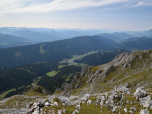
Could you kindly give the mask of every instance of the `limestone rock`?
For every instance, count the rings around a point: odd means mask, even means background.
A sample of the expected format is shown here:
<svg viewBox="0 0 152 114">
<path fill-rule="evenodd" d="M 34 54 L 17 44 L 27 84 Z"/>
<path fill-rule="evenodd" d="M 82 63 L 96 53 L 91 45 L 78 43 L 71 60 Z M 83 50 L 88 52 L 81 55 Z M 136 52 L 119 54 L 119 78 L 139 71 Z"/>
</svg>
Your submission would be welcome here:
<svg viewBox="0 0 152 114">
<path fill-rule="evenodd" d="M 114 102 L 112 98 L 110 98 L 104 103 L 108 106 L 112 106 L 113 107 L 114 106 Z"/>
<path fill-rule="evenodd" d="M 45 102 L 44 106 L 47 107 L 50 105 L 49 102 Z"/>
<path fill-rule="evenodd" d="M 88 98 L 84 97 L 80 98 L 81 101 L 83 101 L 87 102 Z"/>
<path fill-rule="evenodd" d="M 58 114 L 62 114 L 62 111 L 60 110 L 58 110 Z"/>
<path fill-rule="evenodd" d="M 72 85 L 78 81 L 78 74 L 75 74 L 73 77 L 72 82 L 71 80 L 71 85 Z"/>
<path fill-rule="evenodd" d="M 114 65 L 115 66 L 116 66 L 125 62 L 129 60 L 129 58 L 132 58 L 130 57 L 129 57 L 131 53 L 127 52 L 124 52 L 124 53 L 117 55 L 112 61 L 112 62 Z"/>
<path fill-rule="evenodd" d="M 137 112 L 137 109 L 133 107 L 130 107 L 130 109 L 136 112 Z"/>
<path fill-rule="evenodd" d="M 58 102 L 54 102 L 54 106 L 58 106 Z"/>
<path fill-rule="evenodd" d="M 92 102 L 92 100 L 88 100 L 87 103 L 87 105 L 90 105 Z"/>
<path fill-rule="evenodd" d="M 75 108 L 77 108 L 80 112 L 81 109 L 80 105 L 76 105 Z"/>
<path fill-rule="evenodd" d="M 80 112 L 76 109 L 72 114 L 75 114 Z"/>
<path fill-rule="evenodd" d="M 66 97 L 63 98 L 59 100 L 63 103 L 61 104 L 65 104 L 63 105 L 66 106 L 71 105 L 71 101 Z"/>
<path fill-rule="evenodd" d="M 147 97 L 139 98 L 140 103 L 143 107 L 147 107 L 152 106 L 152 101 L 150 96 L 145 96 Z"/>
<path fill-rule="evenodd" d="M 147 96 L 147 92 L 142 88 L 144 87 L 140 88 L 137 88 L 135 93 L 134 94 L 137 100 L 138 99 L 139 101 L 139 98 L 142 98 Z"/>
<path fill-rule="evenodd" d="M 100 74 L 98 75 L 100 76 L 102 80 L 106 78 L 108 75 L 109 74 L 116 69 L 115 68 L 112 64 L 111 66 L 104 71 Z"/>
<path fill-rule="evenodd" d="M 65 82 L 65 83 L 62 84 L 61 89 L 63 91 L 69 90 L 70 88 L 70 84 Z"/>
<path fill-rule="evenodd" d="M 131 114 L 133 114 L 133 111 L 131 110 L 127 111 Z"/>
<path fill-rule="evenodd" d="M 97 101 L 95 102 L 100 103 L 101 108 L 104 104 L 106 100 L 105 96 L 101 95 L 100 94 L 97 98 Z"/>
<path fill-rule="evenodd" d="M 124 108 L 124 110 L 127 114 L 127 108 Z"/>
<path fill-rule="evenodd" d="M 140 114 L 150 114 L 148 110 L 146 109 L 141 109 Z"/>
<path fill-rule="evenodd" d="M 82 96 L 88 99 L 90 96 L 90 94 L 84 94 L 86 95 Z"/>
<path fill-rule="evenodd" d="M 90 69 L 91 67 L 87 65 L 88 66 L 84 66 L 81 71 L 80 77 L 83 77 L 90 74 Z"/>
<path fill-rule="evenodd" d="M 79 80 L 78 81 L 76 85 L 75 84 L 75 89 L 77 89 L 83 86 L 84 82 Z"/>
</svg>

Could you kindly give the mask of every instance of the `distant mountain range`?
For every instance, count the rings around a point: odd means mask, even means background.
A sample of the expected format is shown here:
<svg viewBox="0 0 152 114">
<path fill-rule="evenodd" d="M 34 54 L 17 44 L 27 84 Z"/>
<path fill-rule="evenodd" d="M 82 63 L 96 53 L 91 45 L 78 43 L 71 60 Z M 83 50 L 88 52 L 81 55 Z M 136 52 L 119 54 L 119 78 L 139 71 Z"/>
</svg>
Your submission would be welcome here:
<svg viewBox="0 0 152 114">
<path fill-rule="evenodd" d="M 15 36 L 27 38 L 28 40 L 35 41 L 39 41 L 43 42 L 52 41 L 63 39 L 62 37 L 50 34 L 41 33 L 39 32 L 35 32 L 28 30 L 22 30 L 18 31 L 11 33 L 10 34 Z"/>
<path fill-rule="evenodd" d="M 126 31 L 126 33 L 127 33 L 134 36 L 139 37 L 146 36 L 147 37 L 152 36 L 152 29 L 148 29 L 150 30 L 142 31 Z"/>
<path fill-rule="evenodd" d="M 107 33 L 97 34 L 100 36 L 106 37 L 114 41 L 119 43 L 125 40 L 126 39 L 133 38 L 135 37 L 124 32 L 122 33 L 114 32 L 116 33 L 110 33 L 112 34 Z"/>
<path fill-rule="evenodd" d="M 115 48 L 118 44 L 113 41 L 103 37 L 97 36 L 86 36 L 82 37 L 79 37 L 63 40 L 51 42 L 48 42 L 36 44 L 25 46 L 20 47 L 8 48 L 0 49 L 0 66 L 16 66 L 30 63 L 39 62 L 57 61 L 61 61 L 65 59 L 69 59 L 72 58 L 73 55 L 81 55 L 87 53 L 91 51 L 95 51 L 104 50 L 102 51 L 109 50 Z"/>
<path fill-rule="evenodd" d="M 37 41 L 31 41 L 25 38 L 21 37 L 13 36 L 14 35 L 2 34 L 0 32 L 0 50 L 2 48 L 17 47 L 21 46 L 30 45 L 37 43 L 41 43 Z"/>
<path fill-rule="evenodd" d="M 119 44 L 118 48 L 120 48 L 134 51 L 137 50 L 145 50 L 152 49 L 152 39 L 147 37 L 138 37 L 136 38 L 126 39 L 125 41 L 120 44 Z"/>
<path fill-rule="evenodd" d="M 49 42 L 50 41 L 53 41 L 57 39 L 65 39 L 74 37 L 85 36 L 91 36 L 99 34 L 99 35 L 102 34 L 107 33 L 112 35 L 117 36 L 122 40 L 126 38 L 126 35 L 128 39 L 129 38 L 137 37 L 148 36 L 146 37 L 152 36 L 152 29 L 151 29 L 144 31 L 123 31 L 119 30 L 105 29 L 73 29 L 58 29 L 42 28 L 34 28 L 18 27 L 1 27 L 0 29 L 0 33 L 13 35 L 16 36 L 20 36 L 26 38 L 30 38 L 30 40 L 35 38 L 38 37 L 40 41 L 48 40 L 47 38 L 49 38 Z M 44 40 L 41 39 L 42 35 L 47 36 L 42 38 L 44 38 Z M 47 37 L 48 35 L 49 37 Z M 37 39 L 36 41 L 38 41 Z M 39 34 L 41 35 L 38 35 Z"/>
<path fill-rule="evenodd" d="M 113 32 L 115 33 L 112 33 L 112 35 L 116 36 L 122 39 L 127 39 L 135 37 L 131 35 L 124 32 L 123 33 L 119 32 L 121 33 L 117 32 Z"/>
<path fill-rule="evenodd" d="M 21 41 L 19 42 L 23 41 L 21 42 L 26 41 L 31 41 L 27 39 L 22 37 L 18 37 L 6 34 L 0 34 L 0 44 L 3 45 L 1 44 L 6 44 L 16 42 L 18 42 Z"/>
<path fill-rule="evenodd" d="M 19 28 L 11 27 L 4 27 L 0 28 L 0 33 L 13 35 L 15 36 L 27 38 L 28 40 L 35 41 L 42 41 L 40 42 L 53 41 L 58 40 L 71 38 L 74 37 L 86 36 L 90 36 L 105 32 L 111 32 L 114 30 L 108 29 L 57 29 L 41 28 L 34 28 L 18 27 Z"/>
</svg>

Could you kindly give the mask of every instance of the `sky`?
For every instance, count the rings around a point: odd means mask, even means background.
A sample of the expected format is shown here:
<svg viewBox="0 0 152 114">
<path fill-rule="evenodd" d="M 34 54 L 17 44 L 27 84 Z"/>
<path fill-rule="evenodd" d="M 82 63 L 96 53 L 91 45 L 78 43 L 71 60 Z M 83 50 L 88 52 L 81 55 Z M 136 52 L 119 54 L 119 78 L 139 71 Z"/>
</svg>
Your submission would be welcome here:
<svg viewBox="0 0 152 114">
<path fill-rule="evenodd" d="M 126 30 L 147 30 L 152 28 L 152 0 L 0 0 L 0 27 L 19 27 L 46 28 L 82 28 L 86 29 L 101 28 L 115 29 Z"/>
</svg>

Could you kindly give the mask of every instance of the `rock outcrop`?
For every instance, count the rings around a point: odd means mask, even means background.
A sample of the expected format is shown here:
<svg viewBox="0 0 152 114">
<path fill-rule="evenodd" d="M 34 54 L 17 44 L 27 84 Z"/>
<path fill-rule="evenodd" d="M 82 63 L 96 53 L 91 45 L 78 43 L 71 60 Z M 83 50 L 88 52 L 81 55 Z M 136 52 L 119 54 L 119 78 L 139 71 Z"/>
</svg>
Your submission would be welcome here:
<svg viewBox="0 0 152 114">
<path fill-rule="evenodd" d="M 147 92 L 142 88 L 144 87 L 140 88 L 137 88 L 135 94 L 136 99 L 140 100 L 138 99 L 141 98 L 142 98 L 147 96 Z"/>
<path fill-rule="evenodd" d="M 137 87 L 139 87 L 143 85 L 144 87 L 147 86 L 151 85 L 150 82 L 150 80 L 148 80 L 145 78 L 141 79 L 142 77 L 139 75 L 134 78 L 132 77 L 135 77 L 131 75 L 138 74 L 146 74 L 146 73 L 148 70 L 149 69 L 151 69 L 152 61 L 151 54 L 152 56 L 152 50 L 148 50 L 144 51 L 139 51 L 132 53 L 126 52 L 121 54 L 117 56 L 110 62 L 106 64 L 98 66 L 86 66 L 82 68 L 80 75 L 76 74 L 73 78 L 72 82 L 70 84 L 64 83 L 61 88 L 60 90 L 66 95 L 67 92 L 69 94 L 67 95 L 73 94 L 76 89 L 78 89 L 80 90 L 76 92 L 79 94 L 91 93 L 97 93 L 102 91 L 107 87 L 112 89 L 116 84 L 117 88 L 118 86 L 122 86 L 128 84 L 128 86 Z M 138 83 L 136 82 L 139 78 L 140 79 L 139 82 Z M 148 69 L 146 71 L 143 69 Z M 150 74 L 147 75 L 150 77 Z M 145 73 L 141 73 L 141 72 L 145 72 Z M 147 81 L 146 83 L 143 81 Z M 137 80 L 135 79 L 136 77 L 137 79 Z M 102 82 L 102 86 L 101 84 Z"/>
<path fill-rule="evenodd" d="M 29 94 L 33 95 L 32 92 L 35 92 L 33 93 L 37 92 L 38 94 L 51 95 L 51 93 L 43 87 L 41 86 L 36 85 L 34 86 L 29 86 L 24 90 L 23 94 L 29 95 Z"/>
</svg>

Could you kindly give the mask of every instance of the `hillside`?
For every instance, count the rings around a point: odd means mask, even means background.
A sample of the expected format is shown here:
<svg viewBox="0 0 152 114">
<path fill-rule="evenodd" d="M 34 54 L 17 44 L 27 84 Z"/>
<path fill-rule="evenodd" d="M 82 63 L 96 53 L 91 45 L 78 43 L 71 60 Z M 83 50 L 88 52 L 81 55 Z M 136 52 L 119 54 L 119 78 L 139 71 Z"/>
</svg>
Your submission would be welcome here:
<svg viewBox="0 0 152 114">
<path fill-rule="evenodd" d="M 103 64 L 110 62 L 113 58 L 121 53 L 126 52 L 130 52 L 128 50 L 118 49 L 116 50 L 112 50 L 101 53 L 97 53 L 85 56 L 85 57 L 80 60 L 75 60 L 76 63 L 83 63 L 88 65 L 95 66 Z"/>
<path fill-rule="evenodd" d="M 10 43 L 22 41 L 22 42 L 25 41 L 31 41 L 27 39 L 26 38 L 14 36 L 6 34 L 0 34 L 0 45 L 2 45 Z"/>
<path fill-rule="evenodd" d="M 61 61 L 64 59 L 68 59 L 72 58 L 73 55 L 81 55 L 87 53 L 91 51 L 96 51 L 103 50 L 103 51 L 112 49 L 113 48 L 118 44 L 106 38 L 97 36 L 85 36 L 83 37 L 78 37 L 70 39 L 63 40 L 51 42 L 48 42 L 36 44 L 26 46 L 10 48 L 2 49 L 0 49 L 0 66 L 17 66 L 30 63 L 40 62 L 57 61 Z"/>
<path fill-rule="evenodd" d="M 23 41 L 19 41 L 17 42 L 10 43 L 3 45 L 2 49 L 3 48 L 17 47 L 22 46 L 31 45 L 34 43 L 30 41 L 25 41 L 21 42 Z"/>
<path fill-rule="evenodd" d="M 72 88 L 74 88 L 69 91 L 76 91 L 76 94 L 82 94 L 87 92 L 92 94 L 95 93 L 108 90 L 113 89 L 114 86 L 118 86 L 128 84 L 130 88 L 134 89 L 140 86 L 144 86 L 145 88 L 149 88 L 152 86 L 151 84 L 151 80 L 152 80 L 150 76 L 151 74 L 151 65 L 152 57 L 151 59 L 152 51 L 152 50 L 147 50 L 143 51 L 137 51 L 133 53 L 126 52 L 116 56 L 112 61 L 106 64 L 90 67 L 92 66 L 87 66 L 82 69 L 81 72 L 80 76 L 74 78 L 72 81 L 76 83 L 70 83 L 76 85 L 74 86 L 71 85 Z M 75 78 L 75 82 L 74 80 Z"/>
<path fill-rule="evenodd" d="M 0 45 L 0 49 L 5 47 L 1 46 Z"/>
<path fill-rule="evenodd" d="M 65 113 L 69 114 L 73 113 L 88 114 L 90 113 L 95 114 L 123 114 L 127 113 L 136 114 L 152 114 L 152 102 L 151 98 L 152 92 L 152 80 L 151 76 L 152 72 L 151 68 L 152 62 L 152 50 L 147 50 L 143 51 L 137 51 L 133 53 L 126 52 L 121 54 L 117 56 L 110 62 L 106 64 L 97 66 L 87 66 L 83 67 L 80 74 L 75 74 L 71 82 L 72 83 L 66 83 L 68 82 L 63 83 L 61 88 L 57 88 L 55 93 L 49 97 L 48 95 L 36 92 L 44 88 L 37 86 L 32 89 L 36 91 L 30 91 L 25 94 L 13 96 L 2 101 L 0 101 L 0 111 L 4 113 L 14 112 L 18 113 L 20 112 L 24 112 L 28 109 L 28 105 L 31 101 L 34 102 L 39 102 L 46 103 L 49 105 L 45 105 L 43 109 L 43 113 Z M 26 96 L 34 94 L 33 92 L 37 94 L 37 96 Z M 39 87 L 41 89 L 35 89 Z"/>
<path fill-rule="evenodd" d="M 152 95 L 151 97 L 152 91 L 152 82 L 151 84 L 152 79 L 151 76 L 152 72 L 151 68 L 152 62 L 152 50 L 147 50 L 143 51 L 139 51 L 132 53 L 125 52 L 117 56 L 110 62 L 106 64 L 98 66 L 86 66 L 82 68 L 80 75 L 75 75 L 71 83 L 64 83 L 61 88 L 56 90 L 58 94 L 61 91 L 60 95 L 75 96 L 84 96 L 79 98 L 81 99 L 87 99 L 87 101 L 83 103 L 83 100 L 80 100 L 81 103 L 80 106 L 82 109 L 79 111 L 81 112 L 85 106 L 89 105 L 96 106 L 96 110 L 98 107 L 97 103 L 99 103 L 100 109 L 101 111 L 102 109 L 103 114 L 109 113 L 109 114 L 113 113 L 116 114 L 118 113 L 123 114 L 128 112 L 130 113 L 151 114 L 152 112 L 152 103 L 151 105 L 152 99 L 151 101 Z M 97 113 L 101 113 L 98 111 L 94 111 L 90 109 L 90 113 L 93 112 L 94 114 Z M 85 97 L 86 92 L 89 97 Z M 87 112 L 86 110 L 89 110 L 89 107 L 84 110 Z"/>
<path fill-rule="evenodd" d="M 0 73 L 0 93 L 1 93 L 8 90 L 12 89 L 16 89 L 16 94 L 18 93 L 22 93 L 25 88 L 27 85 L 31 85 L 32 83 L 36 83 L 39 79 L 39 77 L 42 77 L 47 73 L 54 70 L 58 69 L 58 63 L 56 62 L 50 62 L 46 63 L 37 63 L 29 64 L 17 67 L 7 68 L 1 68 Z"/>
<path fill-rule="evenodd" d="M 121 39 L 118 37 L 108 33 L 101 33 L 103 34 L 98 34 L 99 36 L 106 37 L 116 42 L 120 42 Z"/>
<path fill-rule="evenodd" d="M 118 48 L 122 48 L 123 49 L 135 51 L 138 50 L 143 50 L 152 49 L 152 39 L 147 37 L 136 37 L 138 38 L 133 38 L 125 40 L 125 41 L 120 44 L 119 44 Z"/>
<path fill-rule="evenodd" d="M 116 36 L 122 39 L 122 40 L 127 39 L 135 37 L 131 35 L 124 32 L 115 32 L 111 34 L 115 36 Z"/>
<path fill-rule="evenodd" d="M 31 45 L 35 43 L 39 43 L 38 42 L 34 41 L 31 41 L 25 38 L 21 37 L 14 36 L 6 34 L 0 34 L 0 49 L 4 48 L 15 47 L 23 46 L 27 45 Z"/>
<path fill-rule="evenodd" d="M 51 77 L 50 77 L 46 75 L 40 79 L 40 81 L 36 84 L 39 85 L 40 85 L 44 87 L 52 93 L 54 93 L 56 89 L 57 88 L 61 87 L 61 85 L 65 82 L 71 82 L 71 80 L 72 80 L 75 73 L 78 73 L 79 74 L 82 68 L 83 67 L 75 66 L 68 66 L 58 69 L 57 70 L 57 74 L 55 76 Z"/>
<path fill-rule="evenodd" d="M 37 63 L 29 64 L 11 68 L 1 68 L 0 73 L 0 79 L 1 77 L 0 84 L 0 94 L 1 94 L 6 92 L 9 91 L 11 92 L 7 93 L 4 97 L 8 97 L 14 95 L 23 93 L 23 90 L 29 85 L 41 85 L 46 88 L 49 92 L 53 93 L 54 92 L 56 88 L 61 87 L 62 83 L 66 81 L 67 82 L 71 82 L 71 81 L 73 78 L 74 73 L 79 72 L 80 72 L 82 67 L 78 66 L 64 66 L 60 68 L 59 69 L 59 64 L 56 62 L 49 62 L 45 63 Z M 52 75 L 51 77 L 48 73 L 52 73 Z M 0 95 L 0 100 L 2 99 Z M 57 71 L 54 74 L 53 72 Z M 12 90 L 14 91 L 10 91 L 10 90 L 14 89 Z"/>
</svg>

